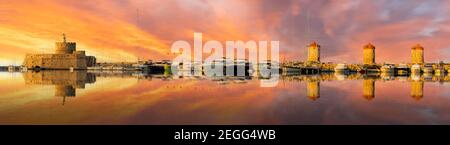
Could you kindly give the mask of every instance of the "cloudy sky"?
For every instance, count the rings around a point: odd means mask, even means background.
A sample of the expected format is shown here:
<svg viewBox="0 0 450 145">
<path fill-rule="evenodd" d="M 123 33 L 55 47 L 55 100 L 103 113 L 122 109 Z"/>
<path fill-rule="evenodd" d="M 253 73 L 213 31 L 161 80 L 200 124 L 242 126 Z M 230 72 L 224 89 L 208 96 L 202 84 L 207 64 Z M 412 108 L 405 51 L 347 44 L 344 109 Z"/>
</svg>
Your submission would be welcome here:
<svg viewBox="0 0 450 145">
<path fill-rule="evenodd" d="M 376 47 L 376 62 L 410 62 L 410 48 L 418 43 L 425 47 L 425 60 L 430 62 L 445 61 L 450 61 L 450 0 L 286 0 L 169 0 L 165 1 L 157 0 L 92 0 L 88 1 L 70 0 L 2 0 L 0 4 L 0 65 L 13 64 L 21 64 L 26 53 L 50 53 L 54 51 L 54 41 L 61 41 L 61 33 L 67 33 L 69 41 L 76 41 L 79 50 L 86 50 L 88 54 L 97 56 L 100 61 L 134 61 L 139 58 L 156 60 L 161 59 L 169 59 L 175 57 L 170 52 L 170 45 L 177 40 L 193 41 L 193 32 L 199 32 L 203 33 L 204 40 L 217 40 L 223 43 L 227 40 L 280 40 L 281 59 L 306 60 L 306 51 L 305 46 L 312 41 L 318 41 L 322 46 L 322 61 L 335 61 L 351 63 L 362 62 L 362 46 L 369 42 L 373 43 Z"/>
</svg>

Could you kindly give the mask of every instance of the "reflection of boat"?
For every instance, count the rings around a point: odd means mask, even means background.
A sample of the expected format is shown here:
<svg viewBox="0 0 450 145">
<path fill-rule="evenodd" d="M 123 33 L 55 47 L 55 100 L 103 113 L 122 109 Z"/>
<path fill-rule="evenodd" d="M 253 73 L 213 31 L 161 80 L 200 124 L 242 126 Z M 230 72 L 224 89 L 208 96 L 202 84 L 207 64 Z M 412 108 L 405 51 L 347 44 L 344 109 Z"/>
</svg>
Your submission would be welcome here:
<svg viewBox="0 0 450 145">
<path fill-rule="evenodd" d="M 432 64 L 425 64 L 423 70 L 424 73 L 433 73 L 434 72 Z"/>
<path fill-rule="evenodd" d="M 409 68 L 408 68 L 407 64 L 399 64 L 396 68 L 397 75 L 408 75 L 409 72 L 408 71 Z"/>
<path fill-rule="evenodd" d="M 369 68 L 364 71 L 368 74 L 376 74 L 380 73 L 380 70 L 375 68 Z"/>
<path fill-rule="evenodd" d="M 235 75 L 246 76 L 250 74 L 252 72 L 254 72 L 252 65 L 249 61 L 242 59 L 238 59 L 234 60 L 225 58 L 218 58 L 220 59 L 215 59 L 209 62 L 205 62 L 203 65 L 203 71 L 207 74 L 214 74 L 223 73 L 220 75 Z M 216 72 L 214 71 L 219 71 L 221 70 L 216 68 L 222 68 L 222 72 Z"/>
<path fill-rule="evenodd" d="M 408 81 L 408 76 L 406 75 L 402 75 L 395 77 L 398 79 L 396 80 L 403 81 Z"/>
<path fill-rule="evenodd" d="M 395 79 L 394 75 L 395 71 L 395 65 L 391 64 L 384 64 L 380 69 L 381 73 L 380 77 L 381 76 L 383 80 L 393 80 Z"/>
<path fill-rule="evenodd" d="M 337 65 L 334 69 L 335 72 L 338 73 L 348 73 L 349 70 L 347 65 L 345 64 L 337 64 Z"/>
<path fill-rule="evenodd" d="M 415 64 L 411 66 L 411 73 L 420 73 L 421 71 L 421 66 L 419 64 Z"/>
</svg>

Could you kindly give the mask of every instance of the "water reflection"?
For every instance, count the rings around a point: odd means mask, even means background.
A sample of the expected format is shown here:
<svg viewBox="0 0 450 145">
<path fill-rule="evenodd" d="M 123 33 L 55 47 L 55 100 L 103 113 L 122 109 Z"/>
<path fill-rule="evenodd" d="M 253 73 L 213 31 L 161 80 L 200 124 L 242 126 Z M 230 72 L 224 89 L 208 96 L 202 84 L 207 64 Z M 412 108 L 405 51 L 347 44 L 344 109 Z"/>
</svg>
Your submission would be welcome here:
<svg viewBox="0 0 450 145">
<path fill-rule="evenodd" d="M 96 79 L 96 76 L 86 71 L 62 71 L 64 70 L 59 71 L 55 70 L 56 71 L 29 71 L 22 73 L 26 84 L 33 85 L 55 85 L 54 91 L 55 90 L 54 96 L 63 98 L 63 106 L 66 100 L 66 97 L 76 97 L 76 89 L 81 89 L 85 88 L 85 85 L 89 83 L 95 83 Z"/>
<path fill-rule="evenodd" d="M 449 89 L 450 75 L 418 74 L 412 74 L 408 76 L 396 76 L 388 74 L 365 74 L 355 73 L 349 74 L 327 73 L 311 75 L 285 74 L 280 76 L 280 85 L 270 88 L 263 88 L 259 86 L 259 80 L 264 78 L 256 76 L 235 76 L 211 77 L 200 75 L 173 76 L 167 73 L 155 74 L 127 71 L 48 71 L 32 72 L 14 73 L 16 74 L 0 73 L 0 83 L 3 87 L 0 91 L 3 95 L 0 99 L 0 123 L 51 124 L 82 124 L 86 123 L 91 124 L 406 124 L 410 123 L 423 124 L 449 124 L 450 106 Z M 73 99 L 65 101 L 69 96 Z"/>
<path fill-rule="evenodd" d="M 316 80 L 317 81 L 307 81 L 307 97 L 312 100 L 314 101 L 318 99 L 319 99 L 320 95 L 320 82 Z"/>
<path fill-rule="evenodd" d="M 421 100 L 423 97 L 424 82 L 422 81 L 412 81 L 411 84 L 411 97 L 412 97 L 417 100 Z"/>
</svg>

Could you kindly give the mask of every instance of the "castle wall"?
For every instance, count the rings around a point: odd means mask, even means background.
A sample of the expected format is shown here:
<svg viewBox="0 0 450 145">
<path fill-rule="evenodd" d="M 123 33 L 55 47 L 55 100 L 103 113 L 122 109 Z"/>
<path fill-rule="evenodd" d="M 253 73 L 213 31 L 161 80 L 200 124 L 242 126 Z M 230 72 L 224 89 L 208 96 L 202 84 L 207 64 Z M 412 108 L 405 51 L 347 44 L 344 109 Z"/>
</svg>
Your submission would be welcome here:
<svg viewBox="0 0 450 145">
<path fill-rule="evenodd" d="M 23 66 L 29 68 L 29 69 L 38 67 L 41 69 L 71 69 L 69 68 L 78 69 L 87 69 L 87 59 L 84 53 L 76 53 L 72 54 L 30 54 L 26 55 Z"/>
</svg>

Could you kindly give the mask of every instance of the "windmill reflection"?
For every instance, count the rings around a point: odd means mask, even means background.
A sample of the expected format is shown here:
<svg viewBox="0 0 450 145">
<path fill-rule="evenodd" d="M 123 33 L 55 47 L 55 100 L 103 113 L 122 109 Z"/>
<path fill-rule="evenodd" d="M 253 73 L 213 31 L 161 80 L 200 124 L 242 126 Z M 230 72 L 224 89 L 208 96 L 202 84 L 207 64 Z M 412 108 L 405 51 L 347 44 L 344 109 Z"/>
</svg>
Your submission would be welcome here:
<svg viewBox="0 0 450 145">
<path fill-rule="evenodd" d="M 412 97 L 417 100 L 421 100 L 423 97 L 424 82 L 422 81 L 412 81 L 411 84 L 411 97 Z"/>
<path fill-rule="evenodd" d="M 86 84 L 95 83 L 97 77 L 102 78 L 120 77 L 121 78 L 130 78 L 137 79 L 141 81 L 152 81 L 152 79 L 158 79 L 168 81 L 181 79 L 186 80 L 212 81 L 224 85 L 242 84 L 254 80 L 265 79 L 257 76 L 224 76 L 220 77 L 216 76 L 208 76 L 202 75 L 194 76 L 190 75 L 186 76 L 177 76 L 168 74 L 156 73 L 158 74 L 129 71 L 70 71 L 56 70 L 50 71 L 31 71 L 23 72 L 23 77 L 25 80 L 26 84 L 49 85 L 55 86 L 54 92 L 54 96 L 61 97 L 63 98 L 63 105 L 67 97 L 76 97 L 76 89 L 84 89 Z M 370 74 L 352 73 L 348 74 L 336 73 L 323 73 L 312 75 L 292 74 L 284 74 L 279 77 L 284 81 L 295 82 L 301 83 L 306 82 L 306 97 L 314 102 L 320 98 L 320 84 L 321 82 L 354 80 L 361 81 L 363 90 L 362 95 L 365 100 L 372 101 L 375 97 L 376 93 L 375 86 L 376 81 L 406 81 L 411 85 L 410 96 L 417 100 L 421 100 L 424 95 L 424 82 L 437 82 L 445 83 L 450 82 L 450 75 L 445 76 L 441 76 L 422 74 L 424 75 L 412 73 L 410 76 L 397 76 L 390 74 Z"/>
</svg>

